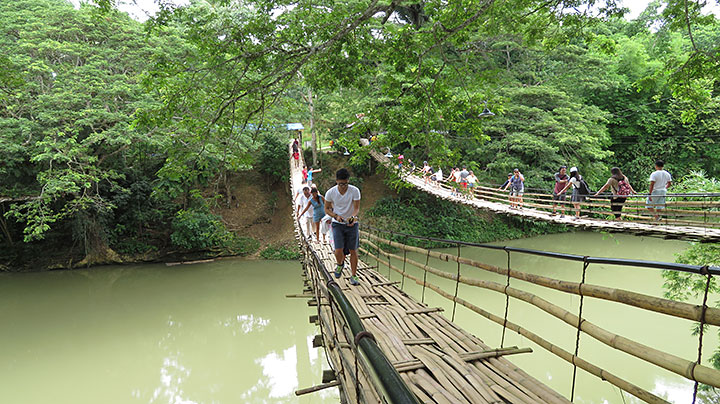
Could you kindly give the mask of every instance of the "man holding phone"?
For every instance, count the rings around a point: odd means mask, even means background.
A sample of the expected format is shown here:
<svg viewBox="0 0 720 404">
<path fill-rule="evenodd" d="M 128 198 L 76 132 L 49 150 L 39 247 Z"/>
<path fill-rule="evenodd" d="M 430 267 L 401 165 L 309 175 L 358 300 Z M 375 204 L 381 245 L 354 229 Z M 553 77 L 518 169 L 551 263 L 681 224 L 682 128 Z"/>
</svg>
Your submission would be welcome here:
<svg viewBox="0 0 720 404">
<path fill-rule="evenodd" d="M 337 264 L 334 274 L 336 278 L 340 278 L 344 264 L 345 258 L 349 253 L 350 257 L 351 274 L 350 281 L 351 285 L 358 285 L 359 281 L 356 275 L 358 260 L 357 251 L 359 243 L 359 227 L 357 217 L 361 195 L 360 190 L 356 187 L 349 184 L 349 173 L 347 169 L 343 168 L 336 172 L 336 185 L 326 192 L 325 199 L 325 213 L 332 218 L 332 226 L 334 245 L 334 253 Z"/>
</svg>

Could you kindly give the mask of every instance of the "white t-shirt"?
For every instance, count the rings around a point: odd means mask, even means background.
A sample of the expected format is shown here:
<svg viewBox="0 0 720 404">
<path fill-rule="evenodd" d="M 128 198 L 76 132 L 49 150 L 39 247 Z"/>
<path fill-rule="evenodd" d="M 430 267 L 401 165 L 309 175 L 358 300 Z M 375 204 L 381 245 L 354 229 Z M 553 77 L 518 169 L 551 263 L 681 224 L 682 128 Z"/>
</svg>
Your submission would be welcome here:
<svg viewBox="0 0 720 404">
<path fill-rule="evenodd" d="M 461 174 L 461 172 L 460 171 L 456 171 L 453 173 L 454 181 L 456 182 L 460 182 Z"/>
<path fill-rule="evenodd" d="M 436 181 L 442 181 L 443 179 L 443 174 L 441 169 L 439 167 L 435 174 L 436 176 Z"/>
<path fill-rule="evenodd" d="M 668 182 L 672 181 L 672 177 L 671 177 L 670 173 L 664 170 L 655 170 L 650 176 L 649 182 L 653 182 L 654 180 L 654 185 L 653 190 L 666 190 Z"/>
<path fill-rule="evenodd" d="M 361 194 L 359 189 L 353 185 L 349 185 L 344 195 L 339 192 L 337 184 L 328 190 L 325 196 L 325 200 L 332 203 L 333 212 L 345 219 L 349 218 L 353 212 L 353 202 L 361 199 Z M 333 222 L 340 223 L 336 220 L 333 217 Z"/>
<path fill-rule="evenodd" d="M 308 204 L 312 197 L 312 194 L 310 197 L 306 197 L 303 192 L 297 200 L 297 205 L 301 207 L 299 213 L 301 213 L 305 208 Z M 303 218 L 312 218 L 313 210 L 312 206 L 300 217 Z"/>
</svg>

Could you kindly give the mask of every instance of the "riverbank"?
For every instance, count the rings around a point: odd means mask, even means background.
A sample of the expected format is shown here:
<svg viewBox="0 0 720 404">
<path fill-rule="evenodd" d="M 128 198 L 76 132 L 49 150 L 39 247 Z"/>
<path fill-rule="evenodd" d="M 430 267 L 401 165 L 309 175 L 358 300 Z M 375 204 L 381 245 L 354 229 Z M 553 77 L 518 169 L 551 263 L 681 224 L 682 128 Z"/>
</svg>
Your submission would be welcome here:
<svg viewBox="0 0 720 404">
<path fill-rule="evenodd" d="M 287 184 L 270 182 L 269 178 L 256 170 L 228 175 L 225 187 L 206 189 L 201 196 L 207 201 L 207 214 L 232 240 L 227 245 L 200 249 L 183 249 L 172 243 L 173 223 L 169 218 L 155 222 L 153 226 L 139 233 L 138 237 L 104 235 L 96 250 L 90 255 L 84 248 L 82 242 L 74 239 L 72 224 L 60 227 L 43 240 L 26 243 L 20 242 L 0 244 L 0 272 L 27 272 L 91 267 L 99 265 L 180 262 L 237 256 L 268 259 L 296 259 L 298 254 L 290 212 L 293 208 Z M 372 162 L 358 166 L 350 166 L 347 156 L 326 153 L 321 155 L 319 165 L 322 171 L 316 175 L 315 181 L 322 193 L 334 185 L 334 174 L 337 169 L 348 166 L 351 170 L 353 183 L 362 190 L 360 218 L 363 222 L 378 227 L 388 227 L 416 234 L 478 242 L 500 241 L 567 231 L 564 227 L 514 219 L 470 208 L 434 198 L 416 190 L 408 189 L 395 190 L 386 185 L 383 173 Z M 198 230 L 209 222 L 191 222 L 186 225 L 202 238 L 204 233 Z"/>
</svg>

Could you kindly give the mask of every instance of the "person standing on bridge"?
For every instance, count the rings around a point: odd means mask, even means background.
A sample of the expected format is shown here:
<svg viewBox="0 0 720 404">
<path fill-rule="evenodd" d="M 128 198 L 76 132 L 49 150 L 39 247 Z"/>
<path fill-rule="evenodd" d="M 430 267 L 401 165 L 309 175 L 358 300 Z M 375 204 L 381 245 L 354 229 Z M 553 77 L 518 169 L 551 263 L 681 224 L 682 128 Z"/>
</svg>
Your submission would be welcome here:
<svg viewBox="0 0 720 404">
<path fill-rule="evenodd" d="M 647 199 L 647 207 L 650 212 L 654 214 L 654 219 L 659 221 L 659 211 L 665 209 L 665 201 L 667 190 L 672 184 L 672 178 L 669 172 L 664 169 L 664 161 L 658 159 L 655 163 L 655 171 L 650 175 L 649 196 Z"/>
<path fill-rule="evenodd" d="M 424 181 L 425 184 L 427 184 L 429 179 L 431 168 L 426 160 L 423 163 L 423 167 L 421 171 Z"/>
<path fill-rule="evenodd" d="M 561 212 L 562 212 L 560 217 L 564 217 L 565 211 L 565 206 L 566 196 L 565 189 L 568 182 L 569 178 L 566 173 L 567 167 L 563 165 L 559 170 L 554 176 L 555 182 L 555 186 L 553 192 L 553 215 L 557 214 L 556 208 L 559 201 L 561 205 Z"/>
<path fill-rule="evenodd" d="M 504 190 L 509 183 L 513 176 L 513 173 L 508 173 L 507 176 L 507 180 L 497 189 L 501 190 Z"/>
<path fill-rule="evenodd" d="M 468 171 L 466 166 L 463 166 L 463 167 L 459 174 L 459 180 L 462 191 L 461 191 L 463 195 L 466 195 L 467 193 L 468 180 L 467 179 L 469 175 L 469 171 Z"/>
<path fill-rule="evenodd" d="M 580 204 L 586 200 L 587 195 L 582 193 L 581 194 L 582 181 L 582 177 L 579 173 L 577 167 L 571 167 L 570 172 L 570 178 L 567 185 L 563 189 L 560 193 L 563 193 L 572 186 L 573 189 L 571 199 L 573 203 L 575 211 L 575 219 L 580 219 Z"/>
<path fill-rule="evenodd" d="M 332 217 L 332 228 L 334 244 L 334 253 L 337 265 L 334 274 L 337 279 L 341 277 L 346 255 L 350 255 L 351 276 L 349 281 L 353 285 L 358 285 L 359 281 L 356 275 L 358 262 L 357 250 L 359 245 L 359 227 L 357 215 L 359 210 L 361 195 L 359 188 L 349 184 L 349 173 L 347 169 L 342 168 L 336 172 L 336 185 L 326 192 L 325 199 L 325 213 Z"/>
<path fill-rule="evenodd" d="M 322 169 L 313 169 L 311 166 L 309 170 L 307 170 L 307 184 L 308 186 L 312 186 L 313 176 L 314 173 L 318 173 L 322 171 Z"/>
<path fill-rule="evenodd" d="M 510 199 L 511 209 L 514 208 L 522 209 L 522 198 L 524 191 L 524 176 L 520 173 L 519 169 L 515 168 L 513 172 L 513 176 L 507 181 L 509 181 L 505 188 L 506 189 L 510 186 Z"/>
</svg>

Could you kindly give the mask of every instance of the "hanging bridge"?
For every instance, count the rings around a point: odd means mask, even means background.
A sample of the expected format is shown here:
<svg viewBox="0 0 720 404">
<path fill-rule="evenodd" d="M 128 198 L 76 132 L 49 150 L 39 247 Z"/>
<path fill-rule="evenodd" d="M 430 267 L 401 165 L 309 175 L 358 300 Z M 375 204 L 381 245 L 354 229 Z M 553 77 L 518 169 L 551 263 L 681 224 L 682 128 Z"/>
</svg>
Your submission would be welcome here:
<svg viewBox="0 0 720 404">
<path fill-rule="evenodd" d="M 582 217 L 574 219 L 573 203 L 566 201 L 553 201 L 550 193 L 525 192 L 523 196 L 523 209 L 510 208 L 509 194 L 494 187 L 476 186 L 471 195 L 455 192 L 450 183 L 443 181 L 427 181 L 415 172 L 405 170 L 398 175 L 402 180 L 414 187 L 437 197 L 495 213 L 535 220 L 560 224 L 572 227 L 615 233 L 619 232 L 645 236 L 655 236 L 664 238 L 706 242 L 720 242 L 720 196 L 714 195 L 684 194 L 668 194 L 666 206 L 661 212 L 662 218 L 656 221 L 645 209 L 645 200 L 648 195 L 641 194 L 628 196 L 623 213 L 624 221 L 607 220 L 613 213 L 610 208 L 610 201 L 605 197 L 593 198 L 589 201 L 580 203 Z M 371 150 L 370 155 L 381 164 L 391 170 L 398 171 L 397 166 L 387 157 L 376 150 Z M 564 217 L 552 214 L 554 204 L 564 205 L 567 213 Z"/>
<path fill-rule="evenodd" d="M 358 266 L 359 287 L 350 285 L 347 270 L 339 280 L 330 275 L 336 263 L 330 245 L 312 240 L 295 219 L 296 235 L 301 249 L 306 289 L 303 294 L 288 297 L 305 297 L 317 313 L 310 318 L 321 330 L 315 344 L 324 348 L 333 372 L 319 385 L 295 393 L 306 394 L 337 385 L 343 403 L 566 403 L 575 400 L 575 374 L 579 368 L 646 402 L 667 403 L 665 399 L 583 358 L 579 337 L 586 334 L 611 349 L 626 353 L 631 358 L 649 363 L 695 382 L 720 387 L 720 371 L 702 365 L 702 331 L 698 340 L 698 357 L 690 360 L 657 349 L 602 328 L 583 315 L 583 298 L 600 299 L 715 327 L 720 325 L 720 309 L 706 306 L 711 278 L 720 274 L 720 268 L 668 263 L 591 257 L 436 239 L 375 228 L 364 223 L 361 218 L 361 251 L 364 255 Z M 588 268 L 620 264 L 630 270 L 641 267 L 698 273 L 708 278 L 703 303 L 696 305 L 585 282 Z M 534 355 L 529 347 L 504 346 L 505 334 L 511 330 L 573 365 L 572 390 L 564 394 L 554 391 L 510 362 L 513 355 Z M 571 326 L 575 339 L 574 347 L 562 347 L 542 336 L 542 330 L 531 330 L 508 319 L 510 298 L 525 302 Z M 554 260 L 578 261 L 582 282 L 571 282 L 512 269 L 511 257 L 528 254 L 542 256 Z M 453 323 L 458 304 L 495 324 L 502 335 L 500 347 L 493 347 Z M 506 296 L 505 312 L 494 313 L 460 295 L 460 285 L 492 291 Z M 461 248 L 495 249 L 507 255 L 507 267 L 499 267 L 462 257 Z M 579 307 L 561 307 L 537 296 L 525 288 L 527 284 L 551 289 L 579 298 Z M 442 308 L 429 306 L 423 303 L 426 293 L 432 292 L 452 302 L 452 313 L 444 313 Z M 458 247 L 456 255 L 419 247 L 412 241 L 425 241 Z M 422 286 L 422 299 L 418 301 L 404 291 L 406 281 Z M 301 187 L 301 172 L 292 162 L 290 184 L 293 192 Z M 504 283 L 475 278 L 479 270 L 502 276 Z M 438 263 L 453 263 L 457 267 L 452 273 L 438 268 Z M 422 277 L 411 271 L 411 267 L 422 271 Z M 387 270 L 387 277 L 379 273 L 380 269 Z M 400 279 L 392 281 L 392 273 Z"/>
</svg>

